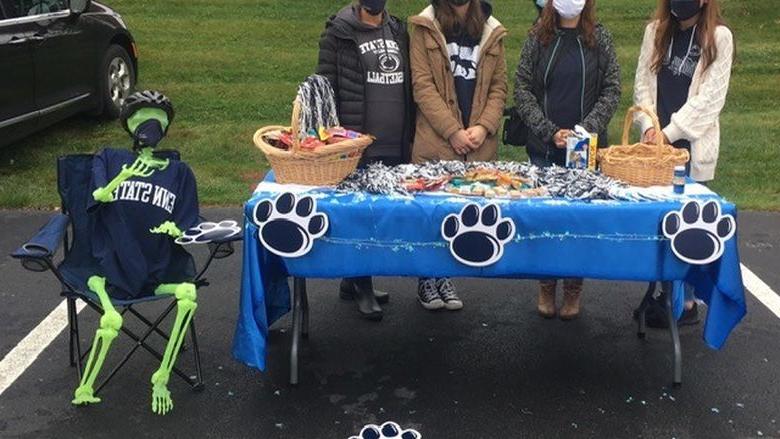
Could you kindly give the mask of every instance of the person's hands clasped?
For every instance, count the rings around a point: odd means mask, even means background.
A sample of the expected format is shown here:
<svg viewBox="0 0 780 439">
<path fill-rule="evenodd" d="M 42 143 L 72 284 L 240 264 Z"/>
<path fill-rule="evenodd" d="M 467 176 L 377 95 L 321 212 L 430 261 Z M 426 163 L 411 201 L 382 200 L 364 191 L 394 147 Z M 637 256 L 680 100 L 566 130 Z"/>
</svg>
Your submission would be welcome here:
<svg viewBox="0 0 780 439">
<path fill-rule="evenodd" d="M 474 146 L 472 149 L 477 149 L 483 145 L 488 134 L 487 129 L 481 125 L 476 125 L 471 127 L 466 130 Z"/>
<path fill-rule="evenodd" d="M 572 134 L 572 131 L 568 129 L 561 129 L 554 135 L 553 140 L 556 146 L 561 149 L 566 147 L 567 138 Z"/>
<path fill-rule="evenodd" d="M 466 155 L 472 150 L 478 148 L 478 146 L 474 144 L 467 130 L 461 129 L 454 134 L 449 138 L 449 142 L 452 148 L 457 154 L 462 155 Z"/>
</svg>

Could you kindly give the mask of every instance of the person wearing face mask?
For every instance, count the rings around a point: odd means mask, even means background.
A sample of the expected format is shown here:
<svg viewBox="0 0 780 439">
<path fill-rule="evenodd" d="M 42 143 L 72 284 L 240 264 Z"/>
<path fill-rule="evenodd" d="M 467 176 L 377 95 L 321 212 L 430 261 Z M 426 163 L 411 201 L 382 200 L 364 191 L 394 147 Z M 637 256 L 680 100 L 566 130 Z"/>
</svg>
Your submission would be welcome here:
<svg viewBox="0 0 780 439">
<path fill-rule="evenodd" d="M 703 183 L 713 180 L 719 152 L 720 130 L 719 117 L 727 95 L 735 49 L 733 35 L 724 22 L 718 0 L 659 0 L 654 19 L 646 26 L 637 68 L 634 89 L 634 103 L 655 110 L 663 130 L 657 133 L 650 119 L 644 115 L 635 115 L 635 123 L 642 129 L 644 143 L 655 143 L 658 136 L 667 144 L 686 149 L 692 154 L 687 171 L 693 180 Z M 685 311 L 678 323 L 682 326 L 699 323 L 698 311 L 692 288 L 687 285 Z M 666 313 L 663 308 L 664 299 L 660 298 L 657 306 L 650 308 L 647 318 L 648 327 L 668 327 Z"/>
<path fill-rule="evenodd" d="M 612 38 L 607 29 L 596 21 L 595 0 L 548 0 L 540 19 L 531 30 L 523 47 L 516 75 L 515 100 L 518 114 L 529 130 L 526 146 L 531 163 L 541 167 L 554 165 L 565 166 L 566 139 L 577 124 L 589 131 L 599 135 L 599 148 L 608 146 L 607 127 L 617 108 L 621 96 L 620 71 Z M 582 279 L 565 279 L 563 283 L 564 297 L 563 304 L 558 313 L 562 320 L 571 320 L 578 316 L 580 309 L 580 297 L 583 285 Z M 544 318 L 553 318 L 557 312 L 555 301 L 557 280 L 541 280 L 537 310 Z"/>
<path fill-rule="evenodd" d="M 414 104 L 411 93 L 411 79 L 408 44 L 409 39 L 405 23 L 385 10 L 386 0 L 356 0 L 329 19 L 321 37 L 317 73 L 326 77 L 334 89 L 339 119 L 343 127 L 375 136 L 375 140 L 364 153 L 360 166 L 375 162 L 382 162 L 390 166 L 408 162 L 411 140 L 413 136 Z M 340 288 L 340 298 L 348 300 L 356 300 L 360 313 L 369 320 L 381 320 L 383 313 L 379 304 L 388 302 L 389 297 L 387 293 L 375 291 L 371 277 L 343 279 Z"/>
<path fill-rule="evenodd" d="M 538 17 L 541 17 L 541 14 L 547 2 L 547 0 L 532 0 L 537 9 L 538 15 Z"/>
<path fill-rule="evenodd" d="M 410 49 L 414 98 L 418 106 L 415 137 L 412 149 L 412 160 L 416 163 L 439 160 L 490 161 L 497 159 L 498 136 L 507 94 L 507 85 L 504 41 L 507 31 L 492 14 L 493 10 L 488 2 L 477 0 L 434 0 L 420 14 L 409 19 L 412 29 Z M 418 284 L 418 300 L 425 309 L 434 310 L 443 308 L 454 310 L 464 307 L 449 278 L 422 278 Z"/>
</svg>

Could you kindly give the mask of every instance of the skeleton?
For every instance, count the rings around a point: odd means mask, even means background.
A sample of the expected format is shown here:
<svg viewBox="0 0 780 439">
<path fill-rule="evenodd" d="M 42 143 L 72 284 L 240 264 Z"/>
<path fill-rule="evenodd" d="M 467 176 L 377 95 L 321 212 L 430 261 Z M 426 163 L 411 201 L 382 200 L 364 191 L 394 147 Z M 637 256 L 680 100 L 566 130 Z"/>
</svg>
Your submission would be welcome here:
<svg viewBox="0 0 780 439">
<path fill-rule="evenodd" d="M 128 109 L 129 103 L 139 103 L 140 108 L 132 114 L 123 114 L 124 125 L 135 139 L 135 150 L 138 154 L 136 160 L 129 166 L 123 165 L 120 173 L 106 185 L 93 191 L 93 198 L 100 203 L 111 203 L 115 201 L 115 191 L 124 182 L 132 178 L 147 178 L 156 172 L 164 170 L 170 165 L 168 161 L 153 157 L 153 149 L 162 138 L 173 115 L 173 111 L 166 97 L 156 92 L 141 92 L 129 97 L 124 108 Z M 160 366 L 152 376 L 152 411 L 162 416 L 173 409 L 173 402 L 167 384 L 188 327 L 198 306 L 196 288 L 193 283 L 163 284 L 156 287 L 154 295 L 174 295 L 177 302 L 177 311 L 171 334 Z M 111 280 L 96 275 L 88 278 L 87 287 L 98 296 L 103 312 L 83 374 L 80 384 L 74 393 L 73 405 L 83 405 L 101 402 L 94 394 L 94 384 L 113 341 L 117 336 L 122 326 L 123 320 L 112 304 L 107 285 Z M 183 233 L 179 226 L 169 220 L 152 229 L 149 233 L 169 235 L 172 240 L 181 237 Z"/>
</svg>

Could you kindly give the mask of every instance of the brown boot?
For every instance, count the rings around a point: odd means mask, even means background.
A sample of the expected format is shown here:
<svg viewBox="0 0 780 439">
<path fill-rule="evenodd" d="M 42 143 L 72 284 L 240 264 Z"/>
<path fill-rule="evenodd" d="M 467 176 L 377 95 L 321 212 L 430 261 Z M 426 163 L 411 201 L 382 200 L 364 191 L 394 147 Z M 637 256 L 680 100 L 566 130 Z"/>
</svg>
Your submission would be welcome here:
<svg viewBox="0 0 780 439">
<path fill-rule="evenodd" d="M 564 299 L 562 308 L 560 310 L 559 315 L 562 320 L 572 320 L 578 317 L 580 310 L 580 299 L 583 283 L 583 279 L 566 279 L 564 282 Z"/>
<path fill-rule="evenodd" d="M 556 280 L 542 280 L 540 283 L 540 289 L 537 308 L 540 315 L 545 318 L 549 319 L 554 317 L 556 312 L 555 304 L 556 284 Z"/>
</svg>

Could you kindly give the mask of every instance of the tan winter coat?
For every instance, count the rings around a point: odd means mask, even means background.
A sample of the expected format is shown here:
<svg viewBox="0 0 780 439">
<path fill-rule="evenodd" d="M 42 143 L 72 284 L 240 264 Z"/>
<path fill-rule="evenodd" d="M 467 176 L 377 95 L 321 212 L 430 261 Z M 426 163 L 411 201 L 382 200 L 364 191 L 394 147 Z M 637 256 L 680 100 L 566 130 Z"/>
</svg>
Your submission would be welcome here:
<svg viewBox="0 0 780 439">
<path fill-rule="evenodd" d="M 456 153 L 449 144 L 448 138 L 464 127 L 455 89 L 455 85 L 445 38 L 436 19 L 433 6 L 429 6 L 420 15 L 409 18 L 412 29 L 410 53 L 414 99 L 418 106 L 415 137 L 412 149 L 412 162 L 417 163 L 433 160 L 489 161 L 497 159 L 498 136 L 504 109 L 507 92 L 505 53 L 503 40 L 508 31 L 492 15 L 486 23 L 480 43 L 480 55 L 477 67 L 477 84 L 474 93 L 470 126 L 481 125 L 487 129 L 488 136 L 482 146 L 465 157 Z"/>
</svg>

